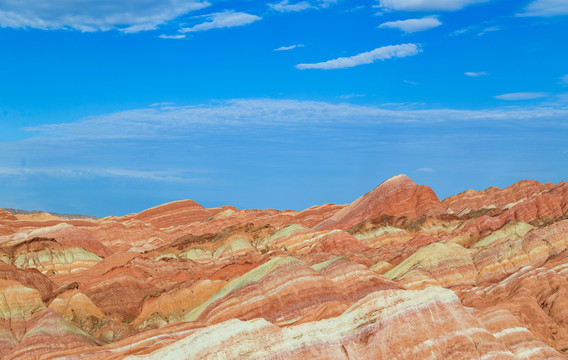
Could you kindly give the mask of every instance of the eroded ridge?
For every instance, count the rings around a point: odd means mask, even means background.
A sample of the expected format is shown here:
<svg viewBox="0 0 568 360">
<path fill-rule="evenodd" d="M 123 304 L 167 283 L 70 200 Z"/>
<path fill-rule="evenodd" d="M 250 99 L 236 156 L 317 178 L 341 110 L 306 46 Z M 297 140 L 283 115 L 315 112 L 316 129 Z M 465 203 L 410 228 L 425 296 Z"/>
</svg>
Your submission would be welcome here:
<svg viewBox="0 0 568 360">
<path fill-rule="evenodd" d="M 399 174 L 347 205 L 326 204 L 301 211 L 266 209 L 206 208 L 191 200 L 176 201 L 122 217 L 95 218 L 13 214 L 0 208 L 0 359 L 467 359 L 564 359 L 568 346 L 568 185 L 522 181 L 503 189 L 469 190 L 441 201 L 431 189 Z"/>
</svg>

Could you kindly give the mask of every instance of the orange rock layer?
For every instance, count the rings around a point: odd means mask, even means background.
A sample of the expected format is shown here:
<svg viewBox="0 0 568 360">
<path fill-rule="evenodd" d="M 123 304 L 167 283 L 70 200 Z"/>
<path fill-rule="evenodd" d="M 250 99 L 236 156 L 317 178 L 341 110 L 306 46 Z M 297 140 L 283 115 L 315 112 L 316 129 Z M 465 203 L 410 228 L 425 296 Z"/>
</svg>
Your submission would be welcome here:
<svg viewBox="0 0 568 360">
<path fill-rule="evenodd" d="M 441 201 L 431 189 L 399 174 L 350 204 L 315 206 L 302 211 L 263 209 L 240 210 L 230 206 L 208 209 L 190 200 L 173 202 L 130 215 L 89 220 L 66 220 L 55 217 L 16 217 L 0 208 L 0 359 L 315 359 L 563 359 L 568 348 L 568 183 L 557 184 L 522 181 L 504 189 L 469 190 Z"/>
</svg>

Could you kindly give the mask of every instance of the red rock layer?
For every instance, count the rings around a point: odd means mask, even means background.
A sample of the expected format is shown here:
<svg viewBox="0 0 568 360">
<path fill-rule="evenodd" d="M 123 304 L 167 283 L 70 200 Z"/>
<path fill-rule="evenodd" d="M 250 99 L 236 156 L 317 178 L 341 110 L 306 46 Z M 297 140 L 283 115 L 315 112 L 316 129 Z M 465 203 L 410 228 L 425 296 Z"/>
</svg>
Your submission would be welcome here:
<svg viewBox="0 0 568 360">
<path fill-rule="evenodd" d="M 485 207 L 493 206 L 502 209 L 515 204 L 521 201 L 529 199 L 545 191 L 551 190 L 554 186 L 551 182 L 544 184 L 537 181 L 531 180 L 523 180 L 503 189 L 492 187 L 481 191 L 467 190 L 457 195 L 451 196 L 442 201 L 443 204 L 455 212 L 458 213 L 466 209 L 475 210 Z"/>
<path fill-rule="evenodd" d="M 66 223 L 62 223 L 54 226 L 47 226 L 28 231 L 20 231 L 14 234 L 11 241 L 16 243 L 24 240 L 38 238 L 47 238 L 54 239 L 60 244 L 67 247 L 80 247 L 101 257 L 106 257 L 112 254 L 110 250 L 92 236 L 85 230 Z"/>
<path fill-rule="evenodd" d="M 14 266 L 0 263 L 0 279 L 5 280 L 14 280 L 26 287 L 36 289 L 39 293 L 43 301 L 46 302 L 53 297 L 56 286 L 51 280 L 36 269 L 20 269 Z"/>
<path fill-rule="evenodd" d="M 482 233 L 495 230 L 499 228 L 508 221 L 513 220 L 528 222 L 543 218 L 548 218 L 553 219 L 565 216 L 568 216 L 568 183 L 562 182 L 549 190 L 534 196 L 513 206 L 496 216 L 489 216 L 485 215 L 472 219 L 465 224 L 461 233 Z"/>
<path fill-rule="evenodd" d="M 468 191 L 440 202 L 432 190 L 400 175 L 387 181 L 349 205 L 321 205 L 301 211 L 265 209 L 240 210 L 229 206 L 207 209 L 190 200 L 169 203 L 136 214 L 93 220 L 19 220 L 0 213 L 0 358 L 81 359 L 181 359 L 214 358 L 237 359 L 324 358 L 391 359 L 562 359 L 568 346 L 568 183 L 556 185 L 525 181 L 504 189 L 491 188 L 480 192 Z"/>
<path fill-rule="evenodd" d="M 12 349 L 9 355 L 4 358 L 5 360 L 26 359 L 39 359 L 42 355 L 58 350 L 80 348 L 86 346 L 97 346 L 101 343 L 78 328 L 64 321 L 58 313 L 49 309 L 44 309 L 36 314 L 30 321 L 26 334 L 22 340 L 16 347 Z"/>
<path fill-rule="evenodd" d="M 430 216 L 446 213 L 446 210 L 435 194 L 429 187 L 422 185 L 419 186 L 405 175 L 399 175 L 387 180 L 370 192 L 364 195 L 349 205 L 339 211 L 329 219 L 317 225 L 314 229 L 324 229 L 339 228 L 345 230 L 360 222 L 383 215 L 391 215 L 400 217 L 404 216 L 413 218 L 425 215 Z"/>
<path fill-rule="evenodd" d="M 416 359 L 439 358 L 464 359 L 516 359 L 525 358 L 525 353 L 535 349 L 528 346 L 539 344 L 540 348 L 537 353 L 548 359 L 563 358 L 561 354 L 541 343 L 535 342 L 530 337 L 520 344 L 509 337 L 508 328 L 483 317 L 479 319 L 462 305 L 452 292 L 438 287 L 418 291 L 388 290 L 371 293 L 336 318 L 284 327 L 278 327 L 263 319 L 256 319 L 244 322 L 234 319 L 201 329 L 177 330 L 179 337 L 177 341 L 171 343 L 172 333 L 166 332 L 167 341 L 159 346 L 152 346 L 152 352 L 148 353 L 146 348 L 133 349 L 126 340 L 118 344 L 97 349 L 84 349 L 56 354 L 60 356 L 76 356 L 81 353 L 90 358 L 100 358 L 106 354 L 118 357 L 130 354 L 129 359 L 183 359 L 212 358 L 235 359 L 245 358 L 256 359 L 279 359 L 283 358 L 306 359 L 341 359 L 345 358 L 368 359 Z M 148 342 L 153 337 L 146 337 L 143 341 Z M 490 329 L 484 327 L 484 319 Z M 159 342 L 159 335 L 153 336 Z"/>
<path fill-rule="evenodd" d="M 0 220 L 18 220 L 15 216 L 8 212 L 2 209 L 0 209 Z"/>
<path fill-rule="evenodd" d="M 172 226 L 178 226 L 182 224 L 187 224 L 196 221 L 202 220 L 214 214 L 215 212 L 205 208 L 196 202 L 191 200 L 185 200 L 181 201 L 177 201 L 155 207 L 136 214 L 128 215 L 120 219 L 123 222 L 134 220 L 151 224 L 158 228 L 166 228 Z"/>
</svg>

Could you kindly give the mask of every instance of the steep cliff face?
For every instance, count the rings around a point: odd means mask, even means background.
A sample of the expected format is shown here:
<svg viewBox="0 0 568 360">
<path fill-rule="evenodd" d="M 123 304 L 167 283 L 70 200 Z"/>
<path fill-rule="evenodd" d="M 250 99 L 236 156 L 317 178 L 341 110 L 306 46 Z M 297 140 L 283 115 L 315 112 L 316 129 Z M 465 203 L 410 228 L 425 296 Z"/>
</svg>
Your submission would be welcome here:
<svg viewBox="0 0 568 360">
<path fill-rule="evenodd" d="M 239 210 L 230 206 L 208 209 L 190 200 L 169 203 L 128 216 L 84 220 L 44 219 L 20 219 L 0 210 L 0 359 L 85 359 L 284 359 L 441 359 L 564 359 L 568 346 L 568 185 L 522 181 L 507 188 L 465 192 L 440 202 L 432 190 L 400 175 L 387 180 L 349 205 L 322 205 L 300 211 L 265 209 Z"/>
</svg>

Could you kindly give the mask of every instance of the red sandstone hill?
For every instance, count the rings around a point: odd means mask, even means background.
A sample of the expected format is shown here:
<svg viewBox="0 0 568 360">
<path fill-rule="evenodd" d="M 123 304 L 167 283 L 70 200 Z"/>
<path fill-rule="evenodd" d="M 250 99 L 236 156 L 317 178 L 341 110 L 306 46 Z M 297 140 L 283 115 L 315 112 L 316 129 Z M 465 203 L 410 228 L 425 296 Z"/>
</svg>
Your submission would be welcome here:
<svg viewBox="0 0 568 360">
<path fill-rule="evenodd" d="M 484 207 L 488 207 L 492 206 L 501 209 L 513 206 L 519 202 L 529 199 L 544 192 L 552 189 L 555 185 L 550 182 L 545 184 L 532 180 L 522 180 L 506 188 L 502 189 L 495 187 L 491 187 L 481 191 L 467 190 L 457 195 L 451 196 L 445 199 L 442 203 L 453 211 L 457 213 L 467 209 L 472 210 L 476 210 Z"/>
<path fill-rule="evenodd" d="M 410 217 L 414 218 L 422 216 L 431 216 L 446 213 L 446 209 L 431 188 L 423 185 L 418 185 L 405 175 L 398 175 L 385 181 L 370 192 L 364 195 L 339 211 L 329 219 L 317 225 L 314 229 L 328 229 L 335 228 L 348 229 L 352 226 L 362 221 L 382 215 L 390 215 L 400 217 Z"/>
<path fill-rule="evenodd" d="M 429 187 L 417 184 L 403 174 L 389 179 L 350 204 L 315 206 L 302 211 L 266 209 L 240 210 L 230 206 L 208 209 L 191 200 L 176 201 L 122 217 L 70 220 L 53 217 L 19 218 L 0 209 L 0 359 L 345 359 L 567 359 L 568 339 L 568 183 L 557 184 L 522 181 L 504 189 L 469 190 L 441 201 Z"/>
<path fill-rule="evenodd" d="M 0 220 L 17 220 L 17 218 L 15 216 L 8 212 L 2 209 L 0 209 Z"/>
<path fill-rule="evenodd" d="M 140 213 L 128 215 L 122 218 L 123 221 L 134 220 L 140 221 L 151 224 L 159 228 L 163 228 L 205 219 L 215 213 L 214 212 L 205 208 L 196 202 L 191 200 L 183 200 L 168 203 L 140 212 Z"/>
</svg>

